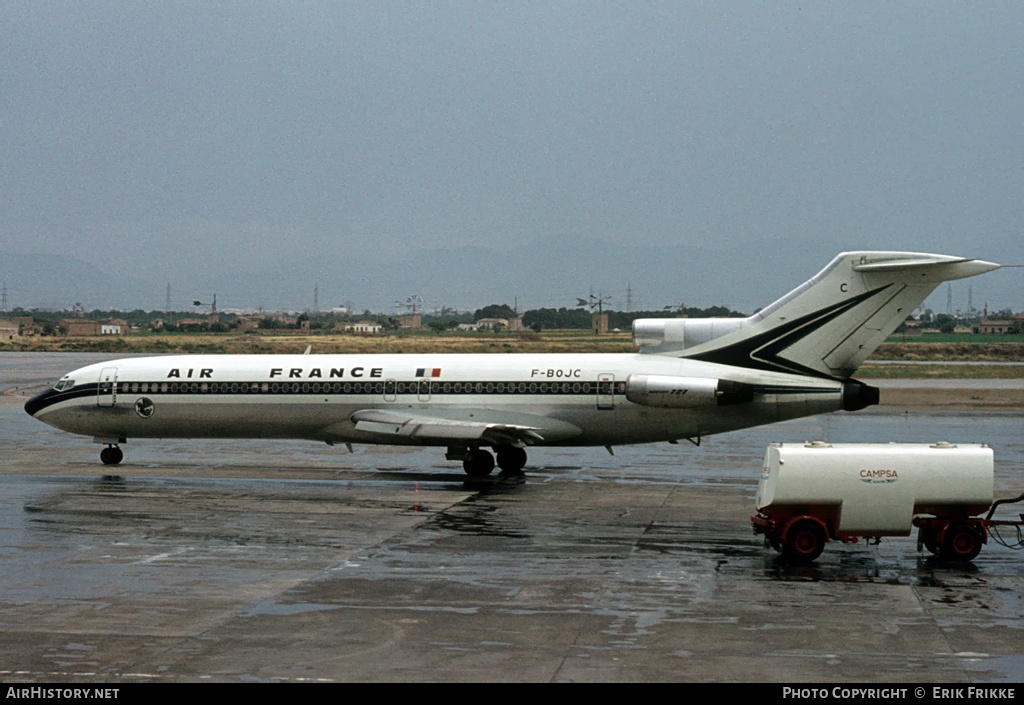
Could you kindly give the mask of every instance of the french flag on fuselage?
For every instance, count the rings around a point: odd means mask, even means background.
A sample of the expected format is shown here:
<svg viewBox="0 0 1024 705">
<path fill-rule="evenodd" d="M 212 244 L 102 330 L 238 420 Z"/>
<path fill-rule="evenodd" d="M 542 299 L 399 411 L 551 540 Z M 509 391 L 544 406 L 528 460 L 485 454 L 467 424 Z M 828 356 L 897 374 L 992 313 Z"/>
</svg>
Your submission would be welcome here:
<svg viewBox="0 0 1024 705">
<path fill-rule="evenodd" d="M 416 377 L 441 377 L 441 368 L 418 368 L 416 372 Z"/>
</svg>

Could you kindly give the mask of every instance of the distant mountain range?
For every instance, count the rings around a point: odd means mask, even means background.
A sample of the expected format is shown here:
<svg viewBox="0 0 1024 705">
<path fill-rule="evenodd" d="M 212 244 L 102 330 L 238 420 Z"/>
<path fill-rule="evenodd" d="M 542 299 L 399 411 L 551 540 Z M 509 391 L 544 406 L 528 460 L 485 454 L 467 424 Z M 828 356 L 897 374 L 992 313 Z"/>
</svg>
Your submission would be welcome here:
<svg viewBox="0 0 1024 705">
<path fill-rule="evenodd" d="M 591 294 L 607 298 L 607 307 L 617 310 L 655 310 L 668 306 L 725 306 L 748 313 L 767 304 L 814 275 L 838 253 L 837 246 L 814 240 L 773 241 L 757 247 L 705 248 L 636 245 L 582 237 L 543 238 L 503 253 L 487 247 L 415 250 L 397 258 L 313 256 L 287 261 L 265 270 L 225 272 L 214 279 L 185 272 L 168 272 L 162 276 L 144 275 L 115 257 L 103 267 L 63 255 L 36 255 L 0 251 L 0 285 L 6 285 L 8 307 L 66 309 L 79 302 L 86 308 L 164 309 L 170 284 L 172 309 L 190 309 L 194 298 L 208 304 L 216 291 L 219 309 L 312 310 L 315 287 L 320 311 L 345 303 L 358 311 L 395 312 L 397 302 L 416 294 L 427 311 L 443 306 L 470 310 L 492 303 L 517 303 L 521 309 L 573 307 Z M 967 309 L 969 286 L 975 308 L 1024 308 L 1019 274 L 1006 275 L 1020 270 L 1004 270 L 984 277 L 952 283 L 953 309 Z M 946 311 L 947 292 L 944 286 L 927 303 L 938 312 Z M 1019 243 L 1004 249 L 1020 251 Z M 973 254 L 966 245 L 959 254 Z"/>
</svg>

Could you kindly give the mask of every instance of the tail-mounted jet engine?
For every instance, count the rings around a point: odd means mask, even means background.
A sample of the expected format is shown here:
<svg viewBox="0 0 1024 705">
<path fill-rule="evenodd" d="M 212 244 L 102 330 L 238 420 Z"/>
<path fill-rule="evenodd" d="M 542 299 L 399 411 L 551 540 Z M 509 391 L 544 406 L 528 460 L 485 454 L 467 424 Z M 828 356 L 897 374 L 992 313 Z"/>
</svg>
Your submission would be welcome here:
<svg viewBox="0 0 1024 705">
<path fill-rule="evenodd" d="M 642 353 L 666 353 L 688 349 L 739 330 L 749 324 L 750 319 L 738 318 L 706 318 L 702 319 L 638 319 L 633 322 L 633 331 L 634 341 Z"/>
<path fill-rule="evenodd" d="M 750 384 L 719 379 L 658 375 L 630 375 L 627 380 L 626 398 L 634 403 L 646 406 L 665 408 L 690 408 L 704 406 L 726 405 L 747 402 L 753 400 L 753 388 Z"/>
</svg>

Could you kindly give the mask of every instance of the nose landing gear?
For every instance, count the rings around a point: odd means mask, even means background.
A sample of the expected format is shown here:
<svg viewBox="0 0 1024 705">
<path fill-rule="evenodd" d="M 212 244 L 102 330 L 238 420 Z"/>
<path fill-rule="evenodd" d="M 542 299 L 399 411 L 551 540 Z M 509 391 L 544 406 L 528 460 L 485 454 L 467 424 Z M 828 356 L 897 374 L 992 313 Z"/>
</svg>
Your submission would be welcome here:
<svg viewBox="0 0 1024 705">
<path fill-rule="evenodd" d="M 116 445 L 112 445 L 103 449 L 100 454 L 100 458 L 104 465 L 117 465 L 123 460 L 123 451 Z"/>
<path fill-rule="evenodd" d="M 118 465 L 123 459 L 123 453 L 118 444 L 126 443 L 126 437 L 99 437 L 94 437 L 93 442 L 107 446 L 101 450 L 100 457 L 101 462 L 105 465 Z"/>
</svg>

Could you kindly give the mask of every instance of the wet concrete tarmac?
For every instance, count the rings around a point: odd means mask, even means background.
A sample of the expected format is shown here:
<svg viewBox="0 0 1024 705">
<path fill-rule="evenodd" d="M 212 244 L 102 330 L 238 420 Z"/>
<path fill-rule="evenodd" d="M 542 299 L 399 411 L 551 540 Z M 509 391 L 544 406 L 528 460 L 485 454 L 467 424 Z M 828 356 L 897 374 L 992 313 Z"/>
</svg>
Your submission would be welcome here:
<svg viewBox="0 0 1024 705">
<path fill-rule="evenodd" d="M 356 452 L 301 442 L 129 441 L 119 477 L 104 477 L 96 445 L 33 421 L 10 394 L 0 404 L 4 456 L 0 479 L 0 681 L 502 681 L 1019 682 L 1024 676 L 1024 553 L 993 543 L 970 565 L 949 566 L 917 552 L 914 538 L 887 539 L 877 546 L 831 544 L 813 566 L 787 567 L 749 529 L 763 447 L 773 441 L 986 441 L 996 449 L 998 497 L 1024 492 L 1024 445 L 1020 411 L 966 412 L 876 410 L 811 418 L 707 439 L 700 447 L 659 445 L 604 449 L 533 449 L 525 477 L 471 482 L 436 449 L 356 448 Z M 34 357 L 26 370 L 4 369 L 0 387 L 26 386 L 50 373 L 44 360 Z"/>
</svg>

